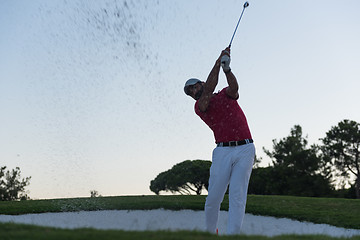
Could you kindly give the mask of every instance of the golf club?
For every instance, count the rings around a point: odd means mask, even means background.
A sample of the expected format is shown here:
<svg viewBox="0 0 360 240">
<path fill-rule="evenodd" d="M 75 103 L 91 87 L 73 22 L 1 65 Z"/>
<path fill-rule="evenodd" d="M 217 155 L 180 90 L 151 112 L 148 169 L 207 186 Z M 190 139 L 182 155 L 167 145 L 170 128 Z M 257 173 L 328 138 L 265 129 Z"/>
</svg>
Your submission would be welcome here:
<svg viewBox="0 0 360 240">
<path fill-rule="evenodd" d="M 230 48 L 234 37 L 237 30 L 239 24 L 244 12 L 245 8 L 246 8 L 250 5 L 249 4 L 248 2 L 245 2 L 243 6 L 243 10 L 242 11 L 239 19 L 236 26 L 235 30 L 233 34 L 230 42 L 229 47 Z"/>
</svg>

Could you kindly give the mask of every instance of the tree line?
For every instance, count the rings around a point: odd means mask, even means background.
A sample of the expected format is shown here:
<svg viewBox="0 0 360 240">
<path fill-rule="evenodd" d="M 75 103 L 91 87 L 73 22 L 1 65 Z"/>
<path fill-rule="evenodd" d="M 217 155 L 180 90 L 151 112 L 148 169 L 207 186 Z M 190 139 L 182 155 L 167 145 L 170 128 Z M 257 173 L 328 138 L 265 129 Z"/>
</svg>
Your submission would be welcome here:
<svg viewBox="0 0 360 240">
<path fill-rule="evenodd" d="M 279 140 L 273 139 L 272 151 L 263 148 L 265 153 L 271 160 L 271 164 L 267 167 L 259 167 L 258 164 L 261 159 L 256 159 L 254 167 L 249 184 L 249 194 L 274 195 L 286 195 L 316 197 L 331 197 L 360 198 L 360 124 L 351 120 L 343 120 L 326 132 L 325 137 L 320 139 L 320 144 L 309 145 L 307 138 L 303 136 L 301 125 L 295 125 L 290 131 L 289 135 Z M 175 165 L 170 169 L 159 174 L 155 179 L 150 182 L 150 190 L 158 195 L 162 191 L 169 191 L 174 193 L 187 194 L 201 194 L 202 189 L 207 189 L 209 174 L 209 170 L 211 165 L 211 161 L 195 160 L 193 161 L 188 160 Z"/>
</svg>

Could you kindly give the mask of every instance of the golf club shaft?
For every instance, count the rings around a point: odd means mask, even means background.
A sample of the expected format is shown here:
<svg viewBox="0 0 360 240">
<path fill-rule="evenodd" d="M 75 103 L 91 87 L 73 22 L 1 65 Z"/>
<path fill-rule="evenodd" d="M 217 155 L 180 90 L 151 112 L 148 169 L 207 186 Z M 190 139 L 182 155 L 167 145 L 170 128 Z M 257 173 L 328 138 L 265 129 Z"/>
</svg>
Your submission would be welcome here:
<svg viewBox="0 0 360 240">
<path fill-rule="evenodd" d="M 235 29 L 230 42 L 229 47 L 230 48 L 234 37 L 237 30 L 239 24 L 243 15 L 245 9 L 248 5 L 247 1 L 244 5 L 244 6 L 239 19 L 238 21 Z"/>
</svg>

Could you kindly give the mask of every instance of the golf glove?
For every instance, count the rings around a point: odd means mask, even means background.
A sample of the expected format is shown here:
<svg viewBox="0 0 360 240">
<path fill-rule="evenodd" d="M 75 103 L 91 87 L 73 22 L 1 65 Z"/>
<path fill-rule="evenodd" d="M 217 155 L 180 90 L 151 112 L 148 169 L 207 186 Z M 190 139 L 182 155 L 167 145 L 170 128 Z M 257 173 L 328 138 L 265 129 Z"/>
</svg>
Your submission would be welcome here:
<svg viewBox="0 0 360 240">
<path fill-rule="evenodd" d="M 224 72 L 229 72 L 231 70 L 230 67 L 230 57 L 227 55 L 223 55 L 221 58 L 221 65 L 223 69 Z"/>
</svg>

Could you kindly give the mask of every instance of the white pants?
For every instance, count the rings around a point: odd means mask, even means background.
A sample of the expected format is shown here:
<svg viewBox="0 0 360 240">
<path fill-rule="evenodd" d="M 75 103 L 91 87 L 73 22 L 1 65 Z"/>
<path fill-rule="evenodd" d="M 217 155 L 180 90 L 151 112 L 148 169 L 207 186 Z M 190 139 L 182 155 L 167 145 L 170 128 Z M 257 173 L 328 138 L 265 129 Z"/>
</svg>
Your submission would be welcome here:
<svg viewBox="0 0 360 240">
<path fill-rule="evenodd" d="M 222 202 L 228 186 L 229 184 L 229 210 L 227 234 L 240 234 L 240 231 L 245 213 L 248 185 L 255 155 L 255 147 L 253 143 L 243 145 L 234 147 L 216 147 L 213 152 L 208 191 L 208 195 L 206 199 L 205 208 L 206 228 L 210 233 L 215 233 L 220 209 L 221 202 Z"/>
</svg>

